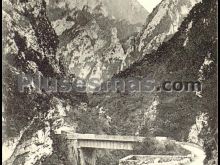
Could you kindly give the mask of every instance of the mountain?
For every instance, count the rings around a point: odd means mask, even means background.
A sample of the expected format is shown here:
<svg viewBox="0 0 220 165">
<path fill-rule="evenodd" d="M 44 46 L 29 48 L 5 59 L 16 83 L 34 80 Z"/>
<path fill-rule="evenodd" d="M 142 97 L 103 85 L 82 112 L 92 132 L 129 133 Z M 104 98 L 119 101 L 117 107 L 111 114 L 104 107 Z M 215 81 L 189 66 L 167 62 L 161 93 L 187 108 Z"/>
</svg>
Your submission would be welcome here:
<svg viewBox="0 0 220 165">
<path fill-rule="evenodd" d="M 130 16 L 140 18 L 147 17 L 147 15 L 142 13 L 143 8 L 139 3 L 134 0 L 126 2 L 127 1 L 118 1 L 117 4 L 120 3 L 120 10 L 118 5 L 110 1 L 67 1 L 47 1 L 47 10 L 48 16 L 52 23 L 52 25 L 59 37 L 60 44 L 57 57 L 63 64 L 65 72 L 69 74 L 87 81 L 95 79 L 99 82 L 98 85 L 105 80 L 112 77 L 112 75 L 119 72 L 122 68 L 123 62 L 125 58 L 124 51 L 121 43 L 129 37 L 136 34 L 140 29 L 143 23 L 137 22 L 130 23 Z M 135 13 L 131 12 L 124 14 L 121 8 L 123 6 L 124 11 L 134 11 Z M 115 18 L 107 13 L 106 10 L 115 15 Z"/>
<path fill-rule="evenodd" d="M 67 113 L 74 113 L 75 109 L 80 115 L 79 107 L 83 107 L 83 103 L 87 102 L 87 97 L 85 93 L 80 93 L 74 92 L 74 95 L 68 93 L 62 94 L 58 92 L 47 92 L 48 89 L 52 89 L 50 84 L 46 89 L 39 88 L 35 80 L 30 80 L 26 75 L 36 78 L 43 77 L 45 78 L 50 76 L 57 79 L 65 77 L 65 73 L 61 73 L 62 67 L 55 57 L 59 43 L 59 40 L 47 16 L 46 9 L 46 4 L 44 0 L 14 1 L 4 0 L 3 4 L 3 86 L 3 143 L 2 145 L 4 150 L 3 159 L 3 164 L 13 165 L 22 164 L 36 164 L 42 161 L 49 156 L 55 151 L 54 146 L 56 142 L 54 134 L 63 130 L 70 130 L 75 131 L 76 124 L 73 115 L 67 115 Z M 21 90 L 20 85 L 26 80 L 28 84 Z M 62 164 L 58 162 L 56 164 Z"/>
<path fill-rule="evenodd" d="M 140 33 L 133 40 L 134 44 L 135 43 L 133 48 L 128 50 L 127 54 L 129 54 L 126 60 L 126 62 L 130 63 L 131 64 L 136 61 L 141 59 L 145 54 L 148 54 L 156 50 L 164 41 L 168 41 L 173 35 L 175 33 L 176 33 L 183 20 L 195 4 L 201 1 L 202 0 L 162 0 L 161 3 L 156 6 L 148 17 Z"/>
<path fill-rule="evenodd" d="M 144 54 L 153 52 L 152 51 L 152 50 L 156 50 L 160 44 L 161 43 L 168 40 L 178 29 L 183 20 L 195 4 L 201 1 L 202 0 L 190 0 L 182 1 L 178 0 L 176 1 L 164 0 L 156 7 L 148 18 L 146 22 L 145 27 L 139 36 L 140 40 L 138 44 L 138 50 L 143 52 Z"/>
<path fill-rule="evenodd" d="M 116 92 L 113 90 L 108 93 L 101 91 L 90 97 L 90 106 L 102 110 L 106 116 L 106 120 L 111 119 L 110 125 L 107 128 L 103 126 L 107 133 L 112 134 L 138 135 L 149 136 L 149 135 L 170 137 L 179 141 L 190 141 L 191 131 L 198 123 L 198 118 L 202 118 L 202 128 L 198 128 L 197 137 L 203 141 L 202 145 L 207 155 L 204 164 L 217 164 L 217 129 L 217 54 L 217 21 L 216 16 L 217 12 L 217 1 L 212 1 L 204 0 L 195 6 L 184 20 L 175 34 L 167 42 L 163 42 L 156 51 L 144 56 L 142 60 L 136 62 L 127 69 L 114 76 L 111 81 L 118 80 L 135 79 L 141 81 L 146 80 L 155 80 L 154 86 L 158 89 L 151 92 L 133 92 L 128 90 L 131 89 L 128 83 L 122 91 L 119 85 Z M 167 92 L 162 90 L 158 90 L 162 85 L 164 81 L 179 82 L 200 82 L 202 85 L 202 92 L 174 92 Z M 105 82 L 101 86 L 106 87 Z"/>
<path fill-rule="evenodd" d="M 118 22 L 107 18 L 102 15 L 94 15 L 85 9 L 77 11 L 73 14 L 77 16 L 72 16 L 74 24 L 70 29 L 66 30 L 59 36 L 60 42 L 58 53 L 58 57 L 63 63 L 64 68 L 66 73 L 72 74 L 75 76 L 87 81 L 94 79 L 101 82 L 111 77 L 114 73 L 118 73 L 121 69 L 121 66 L 125 57 L 123 48 L 119 38 L 121 36 L 129 35 L 130 31 L 132 32 L 135 27 L 131 26 L 124 21 Z M 127 28 L 126 31 L 122 31 L 122 27 Z"/>
<path fill-rule="evenodd" d="M 196 122 L 196 118 L 204 115 L 208 117 L 204 121 L 205 125 L 199 133 L 203 141 L 207 156 L 206 164 L 212 164 L 216 161 L 217 149 L 215 144 L 217 135 L 216 114 L 216 67 L 217 63 L 216 12 L 217 8 L 216 1 L 205 0 L 194 7 L 183 21 L 177 32 L 172 37 L 168 32 L 170 39 L 162 43 L 157 50 L 144 56 L 134 63 L 125 63 L 129 53 L 128 49 L 134 48 L 138 52 L 136 48 L 131 44 L 136 35 L 127 39 L 138 27 L 122 20 L 113 19 L 106 16 L 97 8 L 93 11 L 85 5 L 82 9 L 73 9 L 67 10 L 60 5 L 52 10 L 47 7 L 48 1 L 40 0 L 3 0 L 3 6 L 3 76 L 3 136 L 3 147 L 8 153 L 4 158 L 4 164 L 8 165 L 27 164 L 40 164 L 44 165 L 53 164 L 69 164 L 66 146 L 55 134 L 65 130 L 81 133 L 90 133 L 132 135 L 159 135 L 171 137 L 178 140 L 186 140 Z M 153 77 L 158 85 L 165 80 L 197 80 L 204 83 L 203 93 L 133 93 L 119 91 L 110 94 L 100 93 L 92 95 L 75 91 L 67 93 L 45 91 L 45 89 L 39 89 L 33 80 L 28 85 L 23 92 L 19 91 L 18 77 L 20 73 L 27 74 L 38 77 L 50 77 L 58 79 L 63 78 L 71 79 L 80 77 L 84 79 L 96 78 L 101 81 L 111 78 L 122 78 L 133 77 L 142 79 L 148 76 Z M 148 27 L 144 27 L 143 31 L 136 36 L 142 36 L 142 32 Z M 129 67 L 125 71 L 123 66 Z M 127 31 L 122 30 L 124 26 Z M 107 68 L 107 72 L 102 71 Z M 135 56 L 140 56 L 136 53 Z"/>
<path fill-rule="evenodd" d="M 99 6 L 99 11 L 103 13 L 106 17 L 109 17 L 120 21 L 121 20 L 125 20 L 129 22 L 131 24 L 143 24 L 145 21 L 149 13 L 148 12 L 137 0 L 118 0 L 116 4 L 114 0 L 92 0 L 94 1 L 88 0 L 61 0 L 59 1 L 47 0 L 48 6 L 50 9 L 55 10 L 58 8 L 59 10 L 63 10 L 65 13 L 67 10 L 71 10 L 76 8 L 80 10 L 82 10 L 84 6 L 88 6 L 92 12 L 97 10 L 97 6 Z"/>
<path fill-rule="evenodd" d="M 141 32 L 136 25 L 130 25 L 128 22 L 111 19 L 99 12 L 92 12 L 89 8 L 84 6 L 82 10 L 75 9 L 67 14 L 63 14 L 62 18 L 51 23 L 59 36 L 60 44 L 58 52 L 60 53 L 57 58 L 61 58 L 66 73 L 72 74 L 77 77 L 89 82 L 95 79 L 95 83 L 97 87 L 103 82 L 110 78 L 114 75 L 127 68 L 133 63 L 141 59 L 146 52 L 138 48 L 143 44 L 147 46 L 148 53 L 154 50 L 164 41 L 168 40 L 177 30 L 184 18 L 192 7 L 199 1 L 183 0 L 185 1 L 164 0 L 158 5 L 150 15 Z M 88 85 L 92 88 L 87 90 L 92 90 L 95 88 Z"/>
</svg>

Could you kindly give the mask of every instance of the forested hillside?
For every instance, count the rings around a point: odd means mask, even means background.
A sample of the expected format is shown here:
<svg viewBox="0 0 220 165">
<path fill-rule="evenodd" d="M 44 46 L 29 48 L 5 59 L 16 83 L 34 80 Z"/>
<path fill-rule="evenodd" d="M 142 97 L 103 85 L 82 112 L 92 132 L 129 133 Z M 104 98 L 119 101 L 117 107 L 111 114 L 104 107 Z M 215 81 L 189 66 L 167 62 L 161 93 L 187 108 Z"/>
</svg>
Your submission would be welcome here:
<svg viewBox="0 0 220 165">
<path fill-rule="evenodd" d="M 107 94 L 98 93 L 92 97 L 91 105 L 100 106 L 104 109 L 105 115 L 112 119 L 109 128 L 110 133 L 150 135 L 171 137 L 180 141 L 187 141 L 191 128 L 196 122 L 196 117 L 204 113 L 207 119 L 202 122 L 203 128 L 198 137 L 204 140 L 204 145 L 207 155 L 207 159 L 205 164 L 215 164 L 217 152 L 217 111 L 216 113 L 217 105 L 217 54 L 217 26 L 216 15 L 217 1 L 213 1 L 203 0 L 203 2 L 196 5 L 190 12 L 183 22 L 175 35 L 168 41 L 163 43 L 156 52 L 145 55 L 143 60 L 135 63 L 129 68 L 114 76 L 113 78 L 125 79 L 130 77 L 134 77 L 141 80 L 147 77 L 153 78 L 156 82 L 155 86 L 160 86 L 162 82 L 167 80 L 172 81 L 198 81 L 202 83 L 202 92 L 172 92 L 168 93 L 163 91 L 151 93 L 133 93 L 118 91 L 116 94 L 111 92 Z"/>
</svg>

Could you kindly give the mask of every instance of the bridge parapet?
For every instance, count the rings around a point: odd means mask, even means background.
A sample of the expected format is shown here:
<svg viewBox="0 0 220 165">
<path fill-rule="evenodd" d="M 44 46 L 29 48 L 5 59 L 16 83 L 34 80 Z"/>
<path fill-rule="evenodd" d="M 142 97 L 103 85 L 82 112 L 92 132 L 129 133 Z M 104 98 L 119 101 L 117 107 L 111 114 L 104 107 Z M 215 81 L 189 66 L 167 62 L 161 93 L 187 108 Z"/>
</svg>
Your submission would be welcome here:
<svg viewBox="0 0 220 165">
<path fill-rule="evenodd" d="M 89 134 L 84 134 L 72 133 L 62 132 L 63 135 L 69 140 L 88 140 L 105 141 L 110 141 L 127 142 L 142 142 L 145 138 L 146 137 L 132 136 L 127 136 L 111 135 L 105 135 Z"/>
<path fill-rule="evenodd" d="M 187 156 L 179 156 L 161 155 L 131 155 L 129 156 L 124 158 L 119 161 L 119 165 L 183 165 L 189 163 L 192 159 L 191 155 Z"/>
</svg>

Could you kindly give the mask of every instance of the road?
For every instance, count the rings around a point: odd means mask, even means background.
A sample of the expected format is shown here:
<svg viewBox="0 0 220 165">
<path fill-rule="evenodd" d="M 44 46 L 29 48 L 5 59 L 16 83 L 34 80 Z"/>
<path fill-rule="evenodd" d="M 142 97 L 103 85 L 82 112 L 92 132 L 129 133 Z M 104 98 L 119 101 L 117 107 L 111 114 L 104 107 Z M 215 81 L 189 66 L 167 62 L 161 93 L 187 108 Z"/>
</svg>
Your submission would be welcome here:
<svg viewBox="0 0 220 165">
<path fill-rule="evenodd" d="M 206 156 L 205 153 L 202 148 L 198 147 L 188 144 L 182 144 L 182 147 L 190 151 L 191 151 L 191 153 L 195 155 L 195 156 L 194 160 L 188 165 L 203 165 L 203 162 Z"/>
</svg>

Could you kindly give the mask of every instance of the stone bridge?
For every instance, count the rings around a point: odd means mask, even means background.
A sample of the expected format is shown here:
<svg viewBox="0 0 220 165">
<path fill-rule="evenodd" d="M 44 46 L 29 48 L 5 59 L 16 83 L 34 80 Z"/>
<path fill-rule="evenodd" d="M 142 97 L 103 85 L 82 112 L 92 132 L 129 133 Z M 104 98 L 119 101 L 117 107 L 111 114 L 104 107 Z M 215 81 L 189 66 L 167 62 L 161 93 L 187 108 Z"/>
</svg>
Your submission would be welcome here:
<svg viewBox="0 0 220 165">
<path fill-rule="evenodd" d="M 96 163 L 96 149 L 102 149 L 121 150 L 133 150 L 133 147 L 134 143 L 141 142 L 145 139 L 144 137 L 130 136 L 125 136 L 105 135 L 85 134 L 75 134 L 64 132 L 62 132 L 62 136 L 67 142 L 69 157 L 69 163 L 70 161 L 72 165 L 87 165 L 87 164 L 91 165 L 95 165 Z"/>
</svg>

